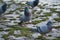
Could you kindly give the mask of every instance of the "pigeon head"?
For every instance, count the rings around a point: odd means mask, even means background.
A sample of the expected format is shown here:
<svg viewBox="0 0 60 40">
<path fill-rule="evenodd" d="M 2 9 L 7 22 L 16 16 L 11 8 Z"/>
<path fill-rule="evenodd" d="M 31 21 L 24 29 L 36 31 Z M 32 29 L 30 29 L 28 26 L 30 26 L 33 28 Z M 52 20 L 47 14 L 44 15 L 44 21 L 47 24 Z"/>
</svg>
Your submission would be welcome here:
<svg viewBox="0 0 60 40">
<path fill-rule="evenodd" d="M 34 6 L 37 6 L 39 2 L 39 0 L 35 0 L 34 2 Z"/>
<path fill-rule="evenodd" d="M 52 21 L 50 19 L 47 23 L 47 25 L 52 25 Z"/>
<path fill-rule="evenodd" d="M 47 24 L 49 31 L 49 33 L 52 29 L 52 21 L 50 19 L 47 23 Z"/>
<path fill-rule="evenodd" d="M 27 7 L 25 7 L 24 14 L 25 16 L 29 16 L 30 15 L 29 8 Z"/>
<path fill-rule="evenodd" d="M 7 6 L 7 4 L 5 2 L 2 7 L 2 9 L 5 13 Z"/>
</svg>

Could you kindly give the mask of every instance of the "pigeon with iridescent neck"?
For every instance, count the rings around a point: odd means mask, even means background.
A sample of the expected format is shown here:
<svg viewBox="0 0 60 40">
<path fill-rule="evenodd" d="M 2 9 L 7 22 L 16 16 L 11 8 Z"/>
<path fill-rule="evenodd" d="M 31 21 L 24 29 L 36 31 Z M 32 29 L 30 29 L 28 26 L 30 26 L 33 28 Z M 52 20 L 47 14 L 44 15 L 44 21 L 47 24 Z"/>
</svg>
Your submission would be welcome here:
<svg viewBox="0 0 60 40">
<path fill-rule="evenodd" d="M 30 12 L 28 7 L 25 7 L 24 12 L 24 16 L 23 14 L 20 18 L 20 22 L 19 25 L 20 25 L 31 20 L 31 12 Z"/>
<path fill-rule="evenodd" d="M 46 37 L 47 35 L 46 34 L 52 31 L 52 22 L 53 21 L 49 20 L 45 23 L 43 22 L 39 27 L 39 25 L 34 29 L 33 29 L 30 31 L 36 32 L 41 34 L 41 35 Z"/>
</svg>

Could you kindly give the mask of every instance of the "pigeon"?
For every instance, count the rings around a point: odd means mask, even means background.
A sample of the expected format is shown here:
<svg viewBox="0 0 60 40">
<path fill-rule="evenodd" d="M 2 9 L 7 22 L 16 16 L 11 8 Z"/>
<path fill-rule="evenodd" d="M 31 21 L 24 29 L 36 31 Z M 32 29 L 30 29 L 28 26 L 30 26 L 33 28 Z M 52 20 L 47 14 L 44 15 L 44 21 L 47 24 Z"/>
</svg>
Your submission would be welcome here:
<svg viewBox="0 0 60 40">
<path fill-rule="evenodd" d="M 31 30 L 31 31 L 39 33 L 43 36 L 47 36 L 45 35 L 50 32 L 51 30 L 52 32 L 52 21 L 50 20 L 48 20 L 46 24 L 43 24 L 39 26 L 34 29 Z"/>
<path fill-rule="evenodd" d="M 24 10 L 24 16 L 23 14 L 20 18 L 20 23 L 17 24 L 22 25 L 22 23 L 27 22 L 31 20 L 31 12 L 30 12 L 28 7 L 26 6 Z"/>
<path fill-rule="evenodd" d="M 7 5 L 4 1 L 3 5 L 1 2 L 0 5 L 0 17 L 2 14 L 3 13 L 7 10 Z"/>
<path fill-rule="evenodd" d="M 26 3 L 27 5 L 32 7 L 33 8 L 38 5 L 39 1 L 40 0 L 35 0 L 33 1 L 28 1 L 30 2 L 27 1 Z"/>
</svg>

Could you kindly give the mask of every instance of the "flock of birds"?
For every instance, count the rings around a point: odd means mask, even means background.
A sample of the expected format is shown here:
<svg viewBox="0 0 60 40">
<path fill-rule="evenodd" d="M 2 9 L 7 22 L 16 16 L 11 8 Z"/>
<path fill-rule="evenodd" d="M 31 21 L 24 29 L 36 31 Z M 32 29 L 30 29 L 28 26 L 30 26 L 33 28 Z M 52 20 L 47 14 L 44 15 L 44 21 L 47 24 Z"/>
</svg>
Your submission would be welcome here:
<svg viewBox="0 0 60 40">
<path fill-rule="evenodd" d="M 29 22 L 31 20 L 31 16 L 32 14 L 29 10 L 29 6 L 33 8 L 32 9 L 36 6 L 38 5 L 39 1 L 40 0 L 36 0 L 27 2 L 26 3 L 28 6 L 25 7 L 24 12 L 24 16 L 23 14 L 20 18 L 20 23 L 17 24 L 22 25 L 24 24 L 22 23 Z M 33 29 L 35 32 L 40 33 L 43 35 L 51 31 L 52 29 L 52 21 L 50 20 L 48 20 L 47 24 L 40 26 L 35 29 Z M 4 3 L 0 5 L 0 17 L 7 9 L 7 3 L 4 2 Z"/>
</svg>

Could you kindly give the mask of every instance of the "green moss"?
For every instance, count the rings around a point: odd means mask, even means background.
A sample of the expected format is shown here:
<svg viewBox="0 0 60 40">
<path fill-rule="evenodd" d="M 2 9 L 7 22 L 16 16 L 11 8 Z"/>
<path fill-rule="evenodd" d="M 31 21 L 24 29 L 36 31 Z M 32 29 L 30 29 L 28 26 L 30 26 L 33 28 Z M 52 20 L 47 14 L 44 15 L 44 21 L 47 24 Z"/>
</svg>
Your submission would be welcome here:
<svg viewBox="0 0 60 40">
<path fill-rule="evenodd" d="M 19 35 L 14 34 L 15 37 L 21 37 L 20 33 Z"/>
<path fill-rule="evenodd" d="M 28 28 L 20 28 L 21 34 L 17 35 L 13 35 L 17 37 L 24 36 L 25 36 L 28 37 L 26 36 L 30 37 L 31 33 L 30 31 L 29 33 L 30 29 Z"/>
<path fill-rule="evenodd" d="M 39 37 L 34 40 L 49 40 L 47 39 L 42 36 L 37 36 Z"/>
<path fill-rule="evenodd" d="M 50 12 L 46 12 L 45 15 L 46 16 L 51 16 L 51 13 Z"/>
<path fill-rule="evenodd" d="M 55 11 L 56 13 L 60 13 L 60 11 Z"/>
<path fill-rule="evenodd" d="M 42 20 L 36 20 L 31 22 L 34 24 L 36 24 L 42 22 Z"/>
<path fill-rule="evenodd" d="M 60 38 L 55 38 L 57 39 L 52 39 L 55 40 L 60 40 Z"/>
<path fill-rule="evenodd" d="M 16 27 L 16 28 L 13 27 L 9 29 L 9 33 L 7 34 L 12 35 L 14 35 L 14 30 L 18 30 L 20 28 Z"/>
<path fill-rule="evenodd" d="M 43 19 L 41 20 L 44 21 L 45 21 L 49 18 L 45 18 Z"/>
<path fill-rule="evenodd" d="M 30 30 L 32 29 L 29 28 L 20 28 L 21 32 L 21 35 L 19 36 L 26 36 L 26 37 L 30 35 L 31 34 Z"/>
<path fill-rule="evenodd" d="M 16 20 L 16 18 L 11 18 L 13 19 L 9 19 L 12 20 Z"/>
<path fill-rule="evenodd" d="M 26 28 L 20 27 L 22 28 L 16 27 L 15 28 L 11 28 L 9 34 L 9 35 L 13 35 L 17 37 L 24 36 L 28 36 L 32 33 L 30 31 L 31 29 L 30 28 Z M 20 30 L 21 32 L 21 34 L 17 35 L 14 34 L 14 30 Z"/>
<path fill-rule="evenodd" d="M 0 0 L 0 3 L 3 3 L 3 0 Z"/>
<path fill-rule="evenodd" d="M 16 14 L 21 14 L 17 12 L 16 12 Z"/>
<path fill-rule="evenodd" d="M 41 11 L 36 13 L 39 14 L 43 12 L 43 10 L 39 10 Z"/>
<path fill-rule="evenodd" d="M 2 20 L 2 22 L 7 19 L 4 17 L 4 15 L 2 15 L 2 18 L 1 16 L 0 20 Z"/>
<path fill-rule="evenodd" d="M 54 18 L 54 20 L 60 22 L 60 18 Z"/>
<path fill-rule="evenodd" d="M 41 20 L 38 20 L 32 21 L 32 24 L 37 24 L 43 21 L 45 21 L 49 18 L 45 18 Z"/>
<path fill-rule="evenodd" d="M 12 29 L 9 31 L 9 35 L 13 35 L 14 33 L 14 29 Z"/>
<path fill-rule="evenodd" d="M 60 28 L 60 26 L 53 26 L 53 28 L 57 28 L 56 29 Z"/>
<path fill-rule="evenodd" d="M 59 18 L 60 17 L 60 13 L 58 13 Z"/>
<path fill-rule="evenodd" d="M 11 4 L 7 5 L 8 7 L 6 8 L 10 8 L 10 6 Z"/>
<path fill-rule="evenodd" d="M 4 31 L 3 28 L 0 28 L 0 31 Z"/>
<path fill-rule="evenodd" d="M 17 37 L 23 36 L 27 36 L 26 37 L 30 35 L 31 33 L 26 29 L 21 29 L 21 34 L 17 35 L 13 35 Z"/>
<path fill-rule="evenodd" d="M 51 37 L 53 35 L 48 35 L 48 37 Z"/>
<path fill-rule="evenodd" d="M 8 40 L 8 36 L 10 35 L 5 35 L 7 34 L 3 35 L 2 39 L 3 38 L 6 40 Z"/>
<path fill-rule="evenodd" d="M 50 11 L 55 12 L 56 10 L 56 8 L 50 8 Z"/>
</svg>

